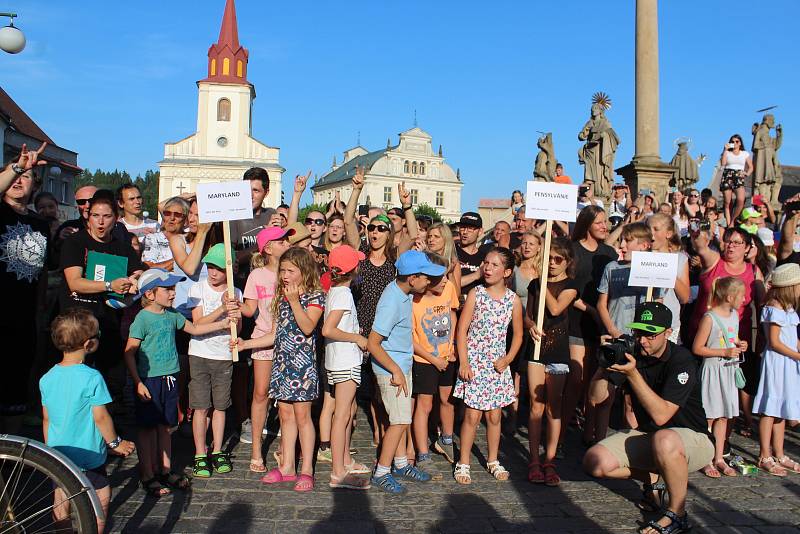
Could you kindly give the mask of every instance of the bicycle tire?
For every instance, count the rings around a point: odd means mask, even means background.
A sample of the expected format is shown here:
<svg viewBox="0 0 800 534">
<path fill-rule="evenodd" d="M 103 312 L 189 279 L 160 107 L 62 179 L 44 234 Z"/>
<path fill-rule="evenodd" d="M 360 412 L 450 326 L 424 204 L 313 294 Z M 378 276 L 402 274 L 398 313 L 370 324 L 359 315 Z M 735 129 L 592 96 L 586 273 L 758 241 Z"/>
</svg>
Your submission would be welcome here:
<svg viewBox="0 0 800 534">
<path fill-rule="evenodd" d="M 0 439 L 0 466 L 5 466 L 6 462 L 12 461 L 36 470 L 65 492 L 69 496 L 74 496 L 70 501 L 70 515 L 74 529 L 81 534 L 97 534 L 97 519 L 89 495 L 81 481 L 58 458 L 47 453 L 46 449 L 30 446 L 27 441 L 12 441 Z M 0 525 L 0 533 L 27 532 L 29 527 L 19 525 L 34 518 L 30 525 L 34 525 L 43 517 L 47 518 L 46 513 L 36 518 L 34 512 L 15 525 Z M 9 499 L 5 488 L 0 486 L 0 498 Z M 42 502 L 42 510 L 52 505 L 52 500 Z M 36 532 L 48 532 L 40 527 L 36 527 Z M 5 515 L 6 511 L 0 509 L 0 515 Z M 6 521 L 4 516 L 0 521 Z"/>
</svg>

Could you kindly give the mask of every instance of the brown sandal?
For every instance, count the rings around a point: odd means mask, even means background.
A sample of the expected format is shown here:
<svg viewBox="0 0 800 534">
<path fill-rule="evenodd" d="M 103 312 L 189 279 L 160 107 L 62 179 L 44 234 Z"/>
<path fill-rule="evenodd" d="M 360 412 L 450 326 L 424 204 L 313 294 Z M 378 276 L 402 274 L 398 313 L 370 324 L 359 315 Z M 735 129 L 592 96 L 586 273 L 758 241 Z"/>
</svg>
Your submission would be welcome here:
<svg viewBox="0 0 800 534">
<path fill-rule="evenodd" d="M 711 463 L 702 468 L 701 471 L 706 477 L 717 479 L 721 477 L 719 470 Z"/>
<path fill-rule="evenodd" d="M 550 462 L 542 464 L 542 468 L 544 471 L 544 481 L 545 485 L 552 487 L 558 486 L 561 480 L 559 476 L 556 471 L 554 463 Z"/>
<path fill-rule="evenodd" d="M 531 462 L 528 466 L 528 479 L 530 483 L 540 484 L 545 482 L 545 477 L 543 472 L 541 468 L 541 464 L 537 461 L 538 462 Z"/>
<path fill-rule="evenodd" d="M 777 460 L 779 465 L 784 468 L 789 472 L 796 473 L 800 473 L 800 463 L 796 462 L 787 456 L 783 456 L 783 457 Z"/>
<path fill-rule="evenodd" d="M 772 475 L 782 477 L 788 476 L 786 470 L 780 465 L 776 461 L 773 457 L 768 457 L 764 458 L 759 458 L 758 464 L 758 468 Z"/>
<path fill-rule="evenodd" d="M 714 467 L 716 467 L 719 472 L 724 475 L 730 477 L 735 477 L 738 475 L 737 471 L 723 460 L 718 460 L 720 461 L 714 463 Z"/>
</svg>

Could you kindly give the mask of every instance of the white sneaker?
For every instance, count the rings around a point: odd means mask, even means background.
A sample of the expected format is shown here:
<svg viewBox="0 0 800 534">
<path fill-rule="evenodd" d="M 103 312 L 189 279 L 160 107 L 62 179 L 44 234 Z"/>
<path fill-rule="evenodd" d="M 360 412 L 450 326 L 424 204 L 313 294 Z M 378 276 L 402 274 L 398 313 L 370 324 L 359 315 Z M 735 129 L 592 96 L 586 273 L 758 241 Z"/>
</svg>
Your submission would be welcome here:
<svg viewBox="0 0 800 534">
<path fill-rule="evenodd" d="M 240 432 L 239 436 L 239 440 L 241 443 L 252 444 L 252 427 L 251 420 L 247 419 L 242 423 Z"/>
</svg>

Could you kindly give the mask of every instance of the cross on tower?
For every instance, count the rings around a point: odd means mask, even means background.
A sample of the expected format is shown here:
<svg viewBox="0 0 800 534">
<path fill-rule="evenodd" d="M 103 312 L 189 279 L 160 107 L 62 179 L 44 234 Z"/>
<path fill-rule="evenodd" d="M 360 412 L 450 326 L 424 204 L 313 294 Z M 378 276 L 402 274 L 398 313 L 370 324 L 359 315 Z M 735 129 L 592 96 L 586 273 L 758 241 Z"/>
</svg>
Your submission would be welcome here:
<svg viewBox="0 0 800 534">
<path fill-rule="evenodd" d="M 179 192 L 179 194 L 183 194 L 183 190 L 186 189 L 187 189 L 187 187 L 183 185 L 182 181 L 180 182 L 179 183 L 177 187 L 176 185 L 176 188 Z"/>
</svg>

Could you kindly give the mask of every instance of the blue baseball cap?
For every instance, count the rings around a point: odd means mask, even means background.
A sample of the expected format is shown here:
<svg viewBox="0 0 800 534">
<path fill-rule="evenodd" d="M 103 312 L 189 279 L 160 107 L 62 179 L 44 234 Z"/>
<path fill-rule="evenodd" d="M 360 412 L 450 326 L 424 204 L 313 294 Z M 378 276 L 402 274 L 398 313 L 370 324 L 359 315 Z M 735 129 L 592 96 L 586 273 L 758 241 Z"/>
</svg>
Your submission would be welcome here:
<svg viewBox="0 0 800 534">
<path fill-rule="evenodd" d="M 170 287 L 174 286 L 179 282 L 185 281 L 187 277 L 175 275 L 163 269 L 155 268 L 151 268 L 146 271 L 140 276 L 137 297 L 141 297 L 145 291 L 154 289 L 158 287 Z"/>
<path fill-rule="evenodd" d="M 445 266 L 436 264 L 430 261 L 425 253 L 415 250 L 409 250 L 400 255 L 395 264 L 399 275 L 423 274 L 431 276 L 442 276 L 446 270 Z"/>
</svg>

